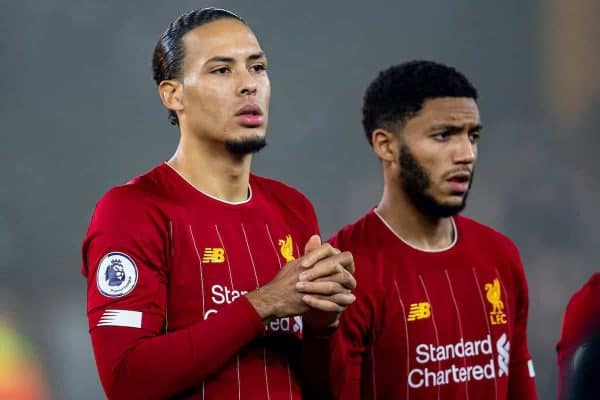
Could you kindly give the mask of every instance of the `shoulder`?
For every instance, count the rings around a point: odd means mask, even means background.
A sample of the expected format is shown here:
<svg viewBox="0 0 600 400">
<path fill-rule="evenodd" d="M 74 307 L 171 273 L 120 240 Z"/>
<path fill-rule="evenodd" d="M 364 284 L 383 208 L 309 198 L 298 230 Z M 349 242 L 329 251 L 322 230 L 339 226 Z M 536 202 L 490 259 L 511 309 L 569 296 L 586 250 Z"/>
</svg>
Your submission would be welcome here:
<svg viewBox="0 0 600 400">
<path fill-rule="evenodd" d="M 354 222 L 347 225 L 342 228 L 331 237 L 328 241 L 333 245 L 341 250 L 347 250 L 355 252 L 360 252 L 360 248 L 364 247 L 368 248 L 370 244 L 367 239 L 373 236 L 367 234 L 372 224 L 373 212 L 371 211 Z"/>
<path fill-rule="evenodd" d="M 493 265 L 504 278 L 506 283 L 521 296 L 528 296 L 527 281 L 520 254 L 518 249 L 514 242 L 506 235 L 490 227 L 463 216 L 459 216 L 456 221 L 458 226 L 464 237 L 464 245 L 470 253 L 475 254 L 490 265 Z"/>
<path fill-rule="evenodd" d="M 253 196 L 257 195 L 264 199 L 272 209 L 276 207 L 288 214 L 297 215 L 300 219 L 305 218 L 307 214 L 312 215 L 316 220 L 316 214 L 313 206 L 310 200 L 301 192 L 297 189 L 293 187 L 276 180 L 255 175 L 251 175 L 251 179 L 250 183 L 253 192 Z"/>
<path fill-rule="evenodd" d="M 164 248 L 168 235 L 167 222 L 156 199 L 157 194 L 156 183 L 152 181 L 152 175 L 146 174 L 132 180 L 125 184 L 114 187 L 107 191 L 98 202 L 95 209 L 82 246 L 83 264 L 82 269 L 86 275 L 88 268 L 99 265 L 100 260 L 109 255 L 119 253 L 134 260 L 147 259 L 161 260 L 165 253 Z M 157 266 L 164 263 L 156 262 Z"/>
<path fill-rule="evenodd" d="M 593 274 L 591 278 L 586 283 L 583 288 L 587 288 L 591 291 L 595 293 L 600 293 L 600 272 Z"/>
<path fill-rule="evenodd" d="M 585 337 L 596 329 L 600 329 L 600 273 L 595 273 L 579 290 L 574 293 L 570 299 L 566 308 L 563 320 L 561 340 L 558 346 L 559 351 L 563 350 L 567 347 L 581 342 Z"/>
<path fill-rule="evenodd" d="M 264 195 L 272 197 L 276 197 L 289 200 L 299 200 L 305 202 L 309 202 L 308 198 L 301 192 L 297 189 L 280 181 L 274 179 L 258 176 L 253 174 L 251 177 L 251 185 L 253 186 L 253 190 L 259 190 Z"/>
<path fill-rule="evenodd" d="M 500 256 L 519 257 L 519 253 L 516 245 L 508 236 L 490 227 L 465 216 L 461 215 L 456 217 L 456 221 L 459 231 L 461 231 L 467 242 L 475 242 L 486 251 L 491 251 L 496 256 Z"/>
<path fill-rule="evenodd" d="M 123 221 L 134 220 L 138 218 L 147 217 L 149 214 L 156 213 L 157 209 L 156 205 L 157 199 L 160 195 L 160 186 L 155 168 L 147 173 L 136 177 L 124 184 L 110 188 L 98 201 L 94 213 L 93 220 L 103 219 L 107 219 L 111 220 L 116 218 Z"/>
<path fill-rule="evenodd" d="M 96 208 L 96 212 L 116 212 L 123 211 L 136 213 L 147 207 L 151 197 L 150 193 L 138 182 L 130 182 L 123 185 L 116 186 L 109 189 L 99 200 Z"/>
<path fill-rule="evenodd" d="M 581 309 L 587 309 L 594 306 L 600 310 L 600 272 L 592 275 L 588 281 L 576 292 L 572 296 L 567 307 L 567 313 L 572 312 L 576 312 Z"/>
</svg>

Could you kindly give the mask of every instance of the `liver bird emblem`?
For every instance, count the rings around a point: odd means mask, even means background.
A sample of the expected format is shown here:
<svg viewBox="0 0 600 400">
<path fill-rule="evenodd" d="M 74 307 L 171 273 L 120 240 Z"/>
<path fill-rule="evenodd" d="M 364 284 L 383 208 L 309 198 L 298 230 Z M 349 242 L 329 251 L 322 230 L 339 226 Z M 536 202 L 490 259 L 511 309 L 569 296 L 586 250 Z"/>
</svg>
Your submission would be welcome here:
<svg viewBox="0 0 600 400">
<path fill-rule="evenodd" d="M 499 280 L 497 278 L 493 280 L 493 283 L 486 283 L 484 287 L 486 291 L 487 300 L 491 303 L 493 307 L 492 314 L 496 314 L 503 313 L 504 305 L 501 299 L 501 288 Z"/>
<path fill-rule="evenodd" d="M 295 258 L 293 254 L 293 243 L 291 235 L 288 234 L 285 238 L 286 239 L 280 239 L 278 242 L 280 249 L 281 254 L 287 262 L 291 262 L 291 261 L 295 260 Z"/>
</svg>

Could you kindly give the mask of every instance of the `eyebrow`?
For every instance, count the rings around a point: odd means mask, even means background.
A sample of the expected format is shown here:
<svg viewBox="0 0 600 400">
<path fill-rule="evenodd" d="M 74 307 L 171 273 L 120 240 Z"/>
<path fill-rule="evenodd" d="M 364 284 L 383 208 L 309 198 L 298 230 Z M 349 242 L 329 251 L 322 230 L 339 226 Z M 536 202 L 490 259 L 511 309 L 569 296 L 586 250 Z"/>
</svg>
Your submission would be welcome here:
<svg viewBox="0 0 600 400">
<path fill-rule="evenodd" d="M 444 130 L 459 131 L 463 129 L 463 125 L 448 123 L 444 123 L 442 124 L 436 125 L 431 128 L 432 131 L 439 130 Z M 477 124 L 469 129 L 469 133 L 481 131 L 483 128 L 482 124 Z"/>
<path fill-rule="evenodd" d="M 235 62 L 235 58 L 228 56 L 216 56 L 209 59 L 205 62 L 205 64 L 222 62 L 223 63 L 233 63 Z M 253 61 L 254 61 L 258 59 L 265 58 L 265 53 L 261 51 L 261 52 L 254 53 L 248 56 L 246 60 Z"/>
</svg>

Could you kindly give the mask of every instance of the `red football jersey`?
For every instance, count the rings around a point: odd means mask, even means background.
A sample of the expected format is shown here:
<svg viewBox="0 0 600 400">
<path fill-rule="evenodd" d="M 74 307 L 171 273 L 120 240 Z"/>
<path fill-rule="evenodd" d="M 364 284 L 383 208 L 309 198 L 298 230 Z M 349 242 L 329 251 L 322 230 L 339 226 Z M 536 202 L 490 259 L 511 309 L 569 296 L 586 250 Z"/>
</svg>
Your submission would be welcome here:
<svg viewBox="0 0 600 400">
<path fill-rule="evenodd" d="M 309 237 L 318 232 L 316 217 L 311 203 L 296 190 L 276 181 L 251 175 L 248 201 L 230 203 L 213 198 L 195 189 L 167 164 L 163 163 L 146 174 L 109 191 L 98 203 L 83 245 L 83 273 L 87 280 L 89 326 L 100 379 L 110 399 L 161 399 L 173 397 L 184 399 L 300 399 L 300 390 L 297 378 L 303 319 L 299 316 L 275 320 L 265 325 L 244 295 L 270 281 L 284 264 L 299 256 Z"/>
<path fill-rule="evenodd" d="M 448 248 L 437 251 L 425 251 L 415 248 L 398 236 L 374 210 L 357 222 L 344 228 L 330 240 L 335 247 L 352 252 L 356 264 L 357 300 L 342 315 L 340 326 L 332 338 L 331 377 L 337 399 L 536 399 L 533 367 L 526 340 L 526 328 L 528 308 L 528 290 L 518 251 L 511 241 L 501 234 L 470 219 L 460 216 L 453 218 L 455 240 Z"/>
<path fill-rule="evenodd" d="M 583 287 L 572 296 L 567 306 L 563 320 L 561 337 L 556 347 L 558 356 L 559 376 L 558 386 L 559 398 L 570 398 L 567 392 L 570 390 L 569 386 L 573 365 L 574 357 L 576 350 L 594 335 L 600 333 L 600 273 L 595 273 Z"/>
</svg>

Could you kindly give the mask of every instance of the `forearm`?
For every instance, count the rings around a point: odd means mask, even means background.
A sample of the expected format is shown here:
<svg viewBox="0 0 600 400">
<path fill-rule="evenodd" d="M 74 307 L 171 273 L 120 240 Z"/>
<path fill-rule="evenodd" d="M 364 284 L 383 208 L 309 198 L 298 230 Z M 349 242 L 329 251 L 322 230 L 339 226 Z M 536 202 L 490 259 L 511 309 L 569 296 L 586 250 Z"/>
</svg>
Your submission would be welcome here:
<svg viewBox="0 0 600 400">
<path fill-rule="evenodd" d="M 250 304 L 255 310 L 259 317 L 265 322 L 277 317 L 286 316 L 288 315 L 282 315 L 277 304 L 282 300 L 275 295 L 271 295 L 268 284 L 245 295 L 246 298 Z"/>
<path fill-rule="evenodd" d="M 94 329 L 91 334 L 100 376 L 108 398 L 112 400 L 137 398 L 152 399 L 168 398 L 196 386 L 220 368 L 246 345 L 264 330 L 263 324 L 253 308 L 246 299 L 241 298 L 207 319 L 179 331 L 158 336 L 148 336 L 146 331 L 117 327 L 102 327 Z"/>
<path fill-rule="evenodd" d="M 332 352 L 332 339 L 331 335 L 319 335 L 309 330 L 305 325 L 303 333 L 303 344 L 302 363 L 304 379 L 303 391 L 305 398 L 316 399 L 333 399 L 331 368 L 332 370 L 332 362 L 331 358 Z"/>
</svg>

